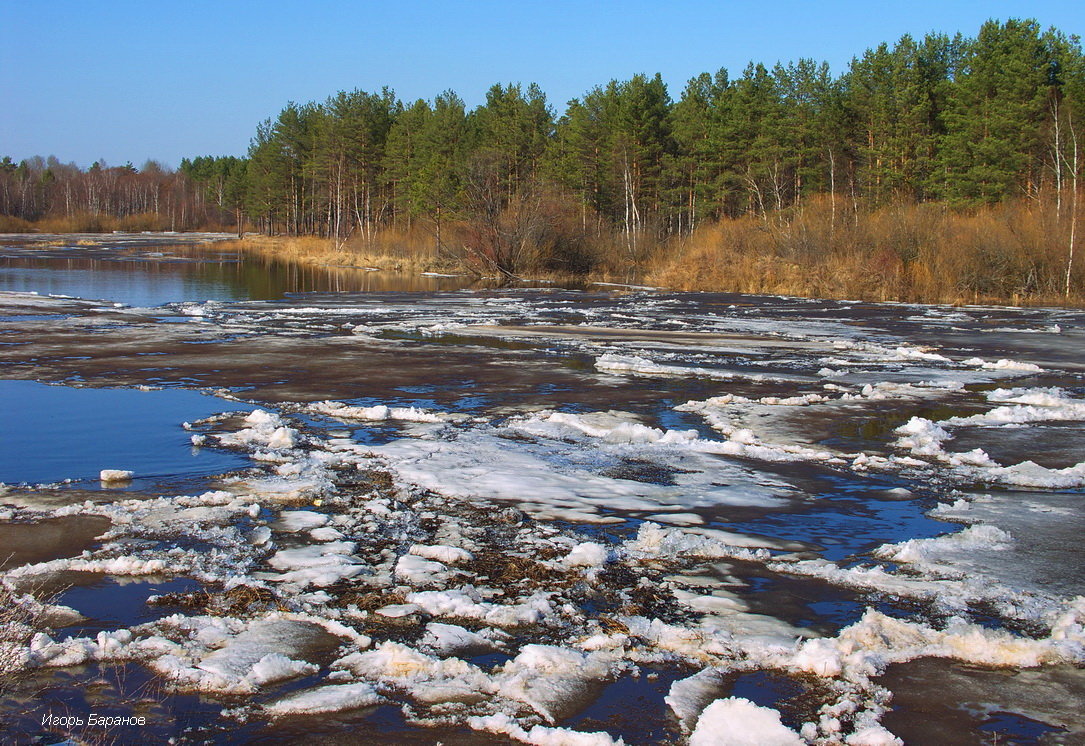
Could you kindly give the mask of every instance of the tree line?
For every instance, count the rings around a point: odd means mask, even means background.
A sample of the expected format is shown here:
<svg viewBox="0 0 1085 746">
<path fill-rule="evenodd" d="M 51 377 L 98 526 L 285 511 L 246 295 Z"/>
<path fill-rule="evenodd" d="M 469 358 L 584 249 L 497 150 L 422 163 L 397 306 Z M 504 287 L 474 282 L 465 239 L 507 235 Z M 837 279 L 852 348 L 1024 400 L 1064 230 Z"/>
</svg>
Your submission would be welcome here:
<svg viewBox="0 0 1085 746">
<path fill-rule="evenodd" d="M 50 169 L 0 167 L 3 213 L 30 216 L 78 203 L 81 209 L 145 210 L 186 212 L 182 224 L 202 208 L 268 233 L 321 235 L 341 244 L 390 230 L 428 232 L 438 253 L 445 252 L 512 274 L 528 263 L 575 271 L 590 269 L 585 243 L 606 235 L 633 266 L 655 248 L 713 222 L 747 216 L 784 224 L 812 203 L 824 206 L 833 225 L 890 204 L 940 203 L 962 210 L 1014 200 L 1052 203 L 1059 212 L 1076 216 L 1085 121 L 1085 63 L 1079 39 L 1029 20 L 987 21 L 974 38 L 933 33 L 866 50 L 835 77 L 827 63 L 806 59 L 770 67 L 753 62 L 735 77 L 725 69 L 693 77 L 675 100 L 658 74 L 608 82 L 569 102 L 559 117 L 538 85 L 494 85 L 471 111 L 453 90 L 424 101 L 403 102 L 390 90 L 340 92 L 322 102 L 292 103 L 257 127 L 246 158 L 187 158 L 169 179 L 108 169 L 64 176 Z M 98 185 L 106 177 L 116 177 L 112 187 Z"/>
<path fill-rule="evenodd" d="M 702 223 L 748 214 L 782 215 L 816 196 L 826 196 L 838 217 L 890 203 L 940 201 L 963 208 L 1017 198 L 1065 200 L 1077 192 L 1085 108 L 1085 66 L 1079 39 L 1029 20 L 987 21 L 975 38 L 934 34 L 868 49 L 835 78 L 826 64 L 804 59 L 784 65 L 751 64 L 735 78 L 725 70 L 695 76 L 674 101 L 659 74 L 608 82 L 571 101 L 558 118 L 537 85 L 494 85 L 473 111 L 451 90 L 428 101 L 400 102 L 390 90 L 341 92 L 321 103 L 291 104 L 258 127 L 246 161 L 225 165 L 215 178 L 225 186 L 228 203 L 268 231 L 317 234 L 339 240 L 386 226 L 428 225 L 438 248 L 444 248 L 444 230 L 452 220 L 469 226 L 467 248 L 512 271 L 521 244 L 543 229 L 536 217 L 579 217 L 582 230 L 617 232 L 631 261 L 663 238 L 691 233 Z"/>
<path fill-rule="evenodd" d="M 135 230 L 190 230 L 198 228 L 218 228 L 229 224 L 224 202 L 216 203 L 205 184 L 183 171 L 175 171 L 155 161 L 148 161 L 139 170 L 130 163 L 114 167 L 97 161 L 85 170 L 72 163 L 61 163 L 55 156 L 30 158 L 16 163 L 7 155 L 0 160 L 0 229 L 10 231 L 30 230 L 93 232 L 116 229 Z"/>
</svg>

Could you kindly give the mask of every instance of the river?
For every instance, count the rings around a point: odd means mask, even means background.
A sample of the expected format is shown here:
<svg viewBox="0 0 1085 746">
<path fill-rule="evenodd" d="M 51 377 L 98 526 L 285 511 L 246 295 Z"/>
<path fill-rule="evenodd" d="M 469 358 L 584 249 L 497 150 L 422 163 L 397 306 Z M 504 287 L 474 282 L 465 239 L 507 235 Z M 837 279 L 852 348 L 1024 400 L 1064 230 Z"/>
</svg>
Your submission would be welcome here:
<svg viewBox="0 0 1085 746">
<path fill-rule="evenodd" d="M 1085 736 L 1085 574 L 1080 537 L 1085 529 L 1085 313 L 1067 310 L 879 304 L 625 288 L 483 287 L 469 279 L 270 264 L 215 248 L 207 235 L 0 237 L 1 541 L 6 605 L 39 634 L 18 636 L 0 660 L 10 668 L 0 720 L 16 742 L 63 737 L 192 742 L 331 742 L 564 743 L 786 743 L 1077 743 Z"/>
</svg>

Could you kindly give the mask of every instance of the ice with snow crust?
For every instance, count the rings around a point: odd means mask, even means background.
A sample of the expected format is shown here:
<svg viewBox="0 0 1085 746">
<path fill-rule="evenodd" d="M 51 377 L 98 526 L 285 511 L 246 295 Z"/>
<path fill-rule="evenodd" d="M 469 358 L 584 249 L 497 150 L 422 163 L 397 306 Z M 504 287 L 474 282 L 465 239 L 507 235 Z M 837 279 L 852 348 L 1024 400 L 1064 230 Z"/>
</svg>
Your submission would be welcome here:
<svg viewBox="0 0 1085 746">
<path fill-rule="evenodd" d="M 1012 500 L 1012 489 L 1070 490 L 1085 486 L 1085 464 L 1001 463 L 983 450 L 953 451 L 954 438 L 967 431 L 1085 422 L 1085 404 L 1075 392 L 1054 386 L 1001 386 L 1001 382 L 1042 373 L 1049 365 L 915 345 L 901 339 L 862 338 L 831 319 L 812 323 L 789 337 L 771 334 L 787 357 L 752 368 L 713 361 L 712 345 L 742 346 L 740 335 L 769 334 L 762 320 L 738 315 L 688 319 L 696 332 L 732 335 L 696 348 L 553 332 L 555 350 L 589 356 L 599 377 L 709 381 L 713 396 L 670 402 L 666 423 L 636 410 L 545 407 L 484 416 L 393 404 L 354 404 L 330 399 L 199 422 L 199 446 L 241 449 L 252 455 L 254 469 L 227 477 L 204 493 L 71 504 L 57 514 L 107 516 L 112 524 L 98 546 L 74 557 L 27 564 L 4 571 L 4 582 L 28 609 L 33 581 L 63 572 L 182 576 L 198 580 L 207 593 L 167 600 L 184 611 L 91 637 L 40 631 L 16 653 L 21 666 L 43 668 L 135 660 L 161 676 L 172 690 L 261 697 L 227 712 L 240 722 L 355 711 L 379 704 L 398 704 L 411 722 L 429 726 L 459 725 L 536 744 L 620 743 L 619 734 L 569 724 L 607 685 L 665 667 L 688 672 L 671 683 L 665 704 L 674 715 L 675 736 L 691 744 L 901 743 L 881 722 L 893 699 L 879 681 L 889 666 L 918 658 L 938 658 L 977 666 L 1023 668 L 1085 664 L 1085 600 L 989 573 L 1001 556 L 1020 550 L 1014 528 L 997 526 L 998 511 L 968 515 L 972 502 Z M 726 527 L 721 511 L 789 511 L 807 498 L 788 470 L 798 464 L 863 478 L 870 473 L 937 492 L 935 516 L 968 524 L 946 523 L 943 535 L 885 541 L 854 563 L 820 557 L 816 543 Z M 736 567 L 827 584 L 873 602 L 886 596 L 924 605 L 932 614 L 914 616 L 869 607 L 834 630 L 802 626 L 759 605 Z M 949 398 L 966 402 L 974 413 L 908 417 L 876 444 L 797 438 L 789 418 L 865 411 L 888 402 L 912 408 Z M 815 705 L 797 709 L 766 707 L 727 692 L 727 677 L 761 670 L 802 681 Z M 498 325 L 518 300 L 466 307 L 460 320 L 401 317 L 395 324 L 436 335 Z M 623 330 L 666 317 L 668 300 L 645 295 L 627 301 L 620 315 L 601 307 L 585 312 L 586 321 Z M 179 309 L 206 318 L 229 317 L 229 324 L 335 316 L 335 308 L 262 309 L 258 314 L 211 304 Z M 376 444 L 320 432 L 290 414 L 398 427 L 400 436 Z M 510 339 L 548 333 L 542 323 L 498 333 Z M 982 606 L 1004 623 L 980 623 L 972 612 Z M 968 387 L 991 382 L 1000 386 L 977 394 Z M 524 302 L 517 313 L 546 314 Z M 379 330 L 372 318 L 357 336 Z"/>
</svg>

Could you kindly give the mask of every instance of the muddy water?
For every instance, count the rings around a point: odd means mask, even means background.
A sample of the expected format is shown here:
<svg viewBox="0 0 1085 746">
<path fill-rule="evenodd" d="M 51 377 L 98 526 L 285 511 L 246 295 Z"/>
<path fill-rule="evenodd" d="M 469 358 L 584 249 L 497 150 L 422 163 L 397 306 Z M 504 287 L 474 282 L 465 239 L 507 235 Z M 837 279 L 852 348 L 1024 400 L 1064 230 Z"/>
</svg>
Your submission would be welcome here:
<svg viewBox="0 0 1085 746">
<path fill-rule="evenodd" d="M 36 654 L 26 664 L 55 707 L 91 707 L 79 688 L 125 666 L 125 682 L 99 685 L 100 703 L 130 713 L 132 681 L 154 681 L 155 736 L 278 740 L 363 733 L 396 741 L 497 742 L 540 726 L 604 733 L 629 743 L 684 742 L 712 701 L 748 700 L 809 740 L 831 743 L 877 725 L 912 743 L 1063 742 L 1083 729 L 1079 714 L 1040 704 L 1076 686 L 1084 610 L 1074 605 L 1085 584 L 1074 533 L 1082 517 L 1085 317 L 1069 311 L 883 305 L 730 295 L 443 287 L 440 279 L 263 267 L 164 237 L 138 236 L 31 249 L 13 239 L 0 274 L 0 328 L 0 396 L 4 402 L 0 480 L 9 483 L 4 530 L 31 525 L 42 539 L 7 564 L 10 579 L 53 581 L 51 599 L 83 615 L 51 632 L 61 642 L 122 630 L 136 640 L 128 653 Z M 179 641 L 170 615 L 202 620 L 203 630 L 170 653 L 200 672 L 217 665 L 206 640 L 261 639 L 245 625 L 281 612 L 349 625 L 385 655 L 393 643 L 477 668 L 489 683 L 468 685 L 433 662 L 346 674 L 336 655 L 274 649 L 311 667 L 238 695 L 217 680 L 188 685 L 161 675 L 161 640 Z M 374 592 L 398 606 L 414 592 L 449 593 L 467 584 L 494 591 L 487 603 L 549 593 L 554 610 L 527 625 L 499 626 L 429 608 L 387 618 L 368 610 Z M 290 526 L 294 509 L 353 542 L 333 581 L 287 579 L 279 550 L 308 551 L 323 541 Z M 266 714 L 296 692 L 348 681 L 375 685 L 381 703 L 319 716 Z M 380 578 L 414 543 L 464 545 L 481 558 L 450 576 Z M 564 669 L 531 669 L 532 643 L 543 642 L 598 664 L 600 634 L 610 634 L 606 672 L 581 681 Z M 423 632 L 432 622 L 457 624 L 503 641 L 487 656 L 439 653 Z M 41 707 L 25 702 L 6 715 L 28 739 L 41 735 Z M 525 696 L 509 682 L 528 669 L 562 694 Z M 689 702 L 675 705 L 685 680 L 702 671 L 715 677 Z M 1035 697 L 998 697 L 999 676 L 1035 686 Z M 94 477 L 105 467 L 134 471 L 132 482 L 102 484 Z M 606 547 L 595 566 L 573 560 L 576 545 Z M 447 702 L 422 686 L 437 681 L 466 688 Z M 536 547 L 541 566 L 508 560 L 524 542 Z M 265 430 L 245 417 L 257 407 L 278 418 Z M 645 633 L 639 620 L 659 619 L 678 634 Z M 667 532 L 663 546 L 646 549 L 652 531 Z M 257 587 L 240 601 L 225 589 Z"/>
</svg>

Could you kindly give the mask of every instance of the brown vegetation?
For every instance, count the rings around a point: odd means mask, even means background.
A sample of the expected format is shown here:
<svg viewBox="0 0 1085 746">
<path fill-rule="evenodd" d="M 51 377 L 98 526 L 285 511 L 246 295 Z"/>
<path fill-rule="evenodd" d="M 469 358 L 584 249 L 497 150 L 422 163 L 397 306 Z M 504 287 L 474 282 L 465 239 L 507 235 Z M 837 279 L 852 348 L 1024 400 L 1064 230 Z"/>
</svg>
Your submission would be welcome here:
<svg viewBox="0 0 1085 746">
<path fill-rule="evenodd" d="M 338 242 L 330 239 L 313 236 L 276 236 L 250 235 L 241 239 L 219 242 L 216 246 L 240 251 L 275 260 L 320 266 L 369 268 L 394 271 L 417 272 L 454 269 L 458 266 L 449 255 L 438 255 L 423 231 L 387 229 L 373 235 L 370 239 L 356 238 Z"/>
<path fill-rule="evenodd" d="M 166 231 L 174 230 L 175 224 L 169 216 L 151 212 L 128 215 L 119 217 L 101 213 L 80 212 L 69 215 L 52 216 L 30 221 L 8 215 L 0 215 L 0 233 L 100 233 L 123 232 Z M 216 231 L 229 231 L 233 227 L 217 223 L 208 223 L 188 227 L 193 230 Z"/>
<path fill-rule="evenodd" d="M 238 616 L 276 610 L 287 611 L 287 607 L 271 590 L 253 586 L 240 585 L 227 589 L 220 590 L 202 589 L 191 592 L 169 593 L 156 596 L 147 602 L 153 605 L 179 607 L 216 616 Z"/>
<path fill-rule="evenodd" d="M 1069 255 L 1074 227 L 1070 198 L 1023 199 L 961 210 L 942 203 L 895 204 L 867 210 L 822 195 L 781 211 L 729 218 L 699 226 L 691 235 L 668 236 L 646 229 L 639 239 L 639 257 L 630 257 L 626 234 L 573 212 L 555 196 L 547 194 L 526 208 L 495 211 L 491 222 L 468 220 L 447 221 L 439 249 L 433 233 L 420 221 L 410 228 L 389 227 L 338 241 L 314 236 L 251 236 L 218 244 L 266 258 L 317 266 L 369 268 L 403 272 L 448 271 L 511 277 L 511 267 L 522 276 L 571 282 L 608 281 L 646 284 L 678 290 L 781 294 L 810 297 L 940 303 L 995 303 L 1021 305 L 1085 305 L 1085 269 Z M 83 233 L 167 229 L 162 217 L 150 212 L 121 218 L 86 213 L 29 222 L 0 215 L 0 232 Z"/>
<path fill-rule="evenodd" d="M 641 283 L 678 290 L 781 294 L 810 297 L 938 303 L 996 303 L 1020 305 L 1085 305 L 1085 271 L 1080 260 L 1072 267 L 1069 298 L 1064 293 L 1071 225 L 1069 211 L 1047 202 L 1025 200 L 956 211 L 940 203 L 900 204 L 869 210 L 846 210 L 826 197 L 807 200 L 801 206 L 765 216 L 749 215 L 704 225 L 690 235 L 659 240 L 648 234 L 641 238 L 644 260 L 631 264 L 624 235 L 589 224 L 585 228 L 561 213 L 545 231 L 536 231 L 547 243 L 527 247 L 517 266 L 526 276 L 572 281 L 613 281 Z M 499 272 L 480 249 L 477 224 L 458 222 L 445 226 L 445 246 L 438 252 L 429 233 L 416 227 L 410 231 L 389 229 L 339 243 L 316 237 L 247 237 L 224 245 L 280 260 L 319 265 L 365 267 L 401 271 L 455 270 L 493 275 Z"/>
<path fill-rule="evenodd" d="M 958 212 L 936 203 L 897 205 L 845 215 L 822 199 L 770 218 L 747 216 L 703 227 L 674 245 L 655 253 L 647 277 L 648 282 L 682 290 L 719 290 L 815 297 L 950 303 L 1085 304 L 1085 271 L 1078 265 L 1072 267 L 1069 297 L 1064 292 L 1071 224 L 1067 211 L 1030 201 L 1010 202 Z"/>
</svg>

